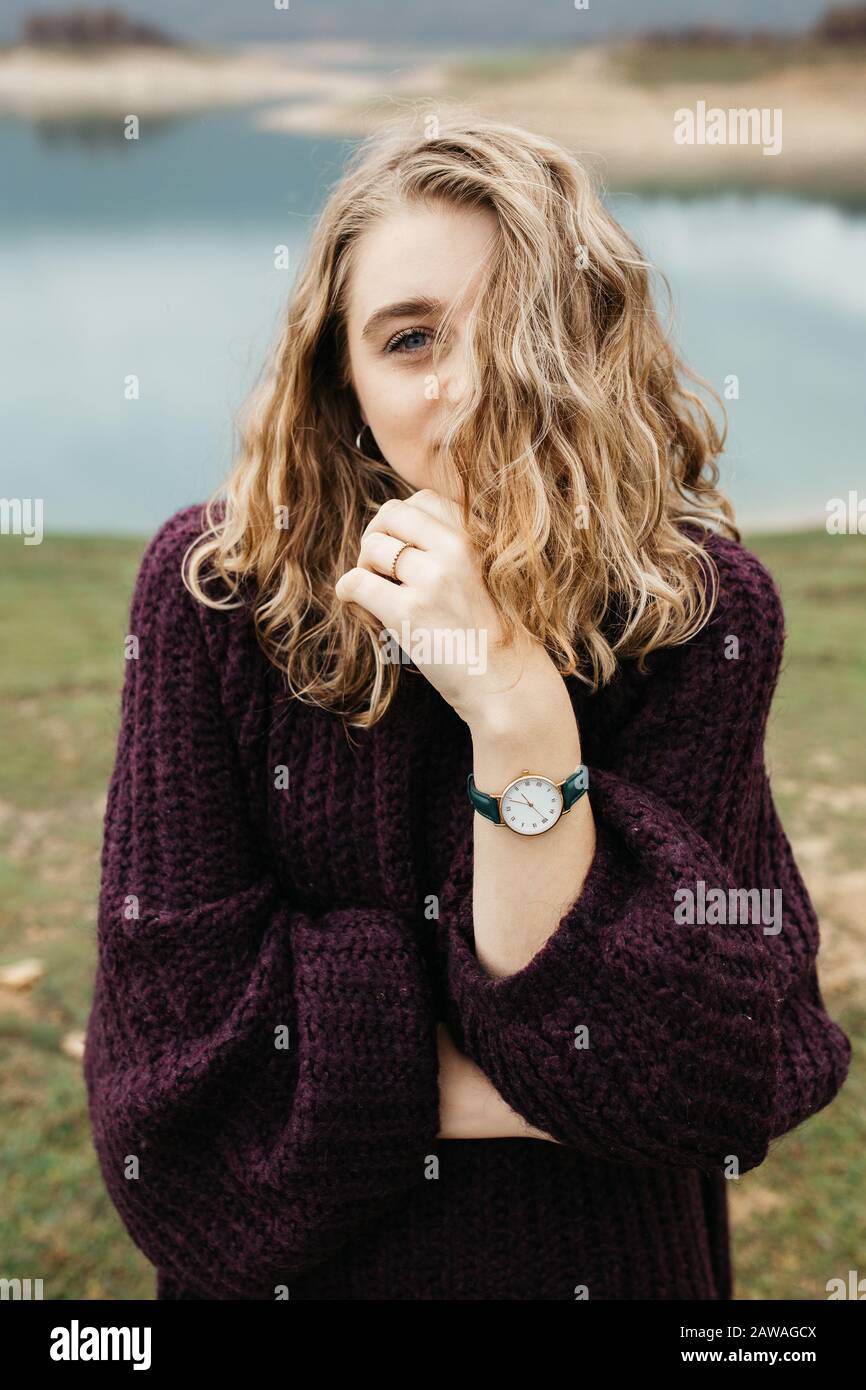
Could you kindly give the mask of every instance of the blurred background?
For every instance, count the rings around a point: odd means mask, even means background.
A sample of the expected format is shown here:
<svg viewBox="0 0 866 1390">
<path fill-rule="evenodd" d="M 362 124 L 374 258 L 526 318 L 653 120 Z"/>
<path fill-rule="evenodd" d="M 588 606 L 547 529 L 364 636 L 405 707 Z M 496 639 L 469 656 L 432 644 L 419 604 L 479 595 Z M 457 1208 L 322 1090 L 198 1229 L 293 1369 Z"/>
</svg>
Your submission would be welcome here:
<svg viewBox="0 0 866 1390">
<path fill-rule="evenodd" d="M 859 1055 L 866 1013 L 866 759 L 862 731 L 866 691 L 866 486 L 864 482 L 866 293 L 866 5 L 827 8 L 820 0 L 619 0 L 568 2 L 352 0 L 251 4 L 246 0 L 150 0 L 122 9 L 6 0 L 0 20 L 0 582 L 0 713 L 6 737 L 0 773 L 0 1108 L 11 1118 L 0 1141 L 0 1277 L 44 1278 L 46 1298 L 152 1298 L 153 1271 L 126 1236 L 102 1187 L 89 1137 L 79 1060 L 93 979 L 101 823 L 115 747 L 130 589 L 145 541 L 176 508 L 205 499 L 229 469 L 237 442 L 235 420 L 273 342 L 307 235 L 357 139 L 402 110 L 419 122 L 452 100 L 561 139 L 595 168 L 612 211 L 668 279 L 673 293 L 675 338 L 687 361 L 724 396 L 730 431 L 720 473 L 745 539 L 778 579 L 787 618 L 786 658 L 768 732 L 768 762 L 776 801 L 823 927 L 819 971 L 827 1007 L 855 1044 L 851 1076 L 836 1103 L 775 1145 L 765 1164 L 730 1186 L 737 1298 L 825 1299 L 827 1282 L 863 1265 L 864 1074 Z M 761 110 L 775 137 L 747 143 L 676 142 L 677 112 Z"/>
</svg>

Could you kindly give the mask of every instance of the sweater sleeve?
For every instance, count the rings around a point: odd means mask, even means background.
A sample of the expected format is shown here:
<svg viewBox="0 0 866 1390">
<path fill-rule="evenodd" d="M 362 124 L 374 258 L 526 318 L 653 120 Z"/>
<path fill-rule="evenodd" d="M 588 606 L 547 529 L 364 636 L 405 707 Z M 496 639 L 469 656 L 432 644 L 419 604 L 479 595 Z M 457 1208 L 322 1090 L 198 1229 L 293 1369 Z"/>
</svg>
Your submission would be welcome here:
<svg viewBox="0 0 866 1390">
<path fill-rule="evenodd" d="M 779 591 L 765 567 L 743 546 L 717 538 L 720 601 L 709 623 L 690 642 L 668 650 L 624 728 L 605 734 L 604 756 L 589 764 L 589 797 L 596 825 L 596 851 L 583 887 L 543 946 L 525 966 L 502 979 L 489 975 L 476 957 L 473 932 L 471 836 L 460 845 L 440 898 L 437 944 L 449 1026 L 457 1046 L 474 1059 L 517 1113 L 564 1145 L 611 1162 L 743 1173 L 763 1162 L 771 1142 L 829 1103 L 845 1081 L 851 1052 L 850 1040 L 825 1012 L 815 973 L 819 934 L 816 916 L 774 806 L 764 761 L 764 735 L 783 650 L 783 612 Z"/>
<path fill-rule="evenodd" d="M 83 1064 L 94 1140 L 107 1190 L 132 1238 L 157 1269 L 207 1298 L 270 1299 L 291 1280 L 367 1233 L 424 1175 L 424 1161 L 439 1133 L 438 1050 L 429 979 L 411 922 L 390 909 L 342 908 L 318 916 L 296 909 L 265 855 L 245 806 L 243 779 L 197 602 L 184 587 L 178 571 L 186 537 L 174 517 L 156 535 L 145 553 L 132 598 L 130 634 L 138 638 L 138 655 L 126 666 L 116 758 L 106 804 L 98 913 L 98 962 Z"/>
</svg>

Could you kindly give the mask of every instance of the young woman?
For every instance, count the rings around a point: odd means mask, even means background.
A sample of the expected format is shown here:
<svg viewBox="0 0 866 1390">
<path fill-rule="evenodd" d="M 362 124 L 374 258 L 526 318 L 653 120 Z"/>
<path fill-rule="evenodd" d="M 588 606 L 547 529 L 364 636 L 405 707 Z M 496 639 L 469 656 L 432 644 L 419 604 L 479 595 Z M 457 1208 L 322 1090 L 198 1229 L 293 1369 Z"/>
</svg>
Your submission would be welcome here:
<svg viewBox="0 0 866 1390">
<path fill-rule="evenodd" d="M 94 1135 L 106 1186 L 131 1236 L 157 1268 L 158 1298 L 273 1299 L 722 1299 L 731 1297 L 726 1187 L 766 1158 L 770 1144 L 830 1102 L 845 1081 L 851 1045 L 823 1008 L 816 972 L 819 926 L 772 801 L 762 747 L 785 637 L 780 595 L 766 568 L 742 545 L 715 464 L 723 442 L 655 315 L 647 264 L 569 151 L 522 129 L 454 116 L 422 137 L 388 129 L 363 146 L 325 206 L 294 290 L 268 380 L 257 389 L 236 468 L 215 498 L 171 516 L 146 549 L 133 596 L 120 734 L 105 816 L 97 980 L 84 1060 Z"/>
</svg>

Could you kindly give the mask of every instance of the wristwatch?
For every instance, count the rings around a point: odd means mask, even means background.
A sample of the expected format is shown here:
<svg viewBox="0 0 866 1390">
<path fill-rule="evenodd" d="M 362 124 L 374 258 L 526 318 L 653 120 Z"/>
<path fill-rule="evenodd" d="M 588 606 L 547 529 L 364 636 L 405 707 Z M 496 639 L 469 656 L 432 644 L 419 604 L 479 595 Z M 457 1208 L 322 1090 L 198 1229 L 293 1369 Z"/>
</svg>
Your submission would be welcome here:
<svg viewBox="0 0 866 1390">
<path fill-rule="evenodd" d="M 468 774 L 467 785 L 469 798 L 477 811 L 496 825 L 505 825 L 519 835 L 538 835 L 550 829 L 588 789 L 588 767 L 581 763 L 563 782 L 557 784 L 545 776 L 525 769 L 499 794 L 481 792 L 475 785 L 473 773 Z"/>
</svg>

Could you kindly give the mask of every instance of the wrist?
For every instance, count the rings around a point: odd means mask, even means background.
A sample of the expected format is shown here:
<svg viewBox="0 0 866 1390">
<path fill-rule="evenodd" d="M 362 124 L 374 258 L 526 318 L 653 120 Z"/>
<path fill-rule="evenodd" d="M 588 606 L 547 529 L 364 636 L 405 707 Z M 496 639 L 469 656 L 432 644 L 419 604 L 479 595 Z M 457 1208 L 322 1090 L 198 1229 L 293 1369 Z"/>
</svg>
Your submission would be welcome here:
<svg viewBox="0 0 866 1390">
<path fill-rule="evenodd" d="M 551 728 L 552 723 L 561 730 L 574 722 L 573 706 L 565 681 L 544 650 L 540 649 L 519 680 L 510 688 L 498 693 L 487 693 L 476 707 L 462 715 L 470 730 L 474 743 L 505 746 L 519 741 L 527 735 L 533 736 Z"/>
<path fill-rule="evenodd" d="M 471 725 L 473 752 L 473 772 L 476 786 L 485 791 L 498 793 L 524 769 L 544 774 L 559 783 L 569 776 L 582 761 L 580 733 L 567 687 L 556 673 L 561 688 L 527 704 L 515 702 L 491 711 L 486 718 Z"/>
</svg>

